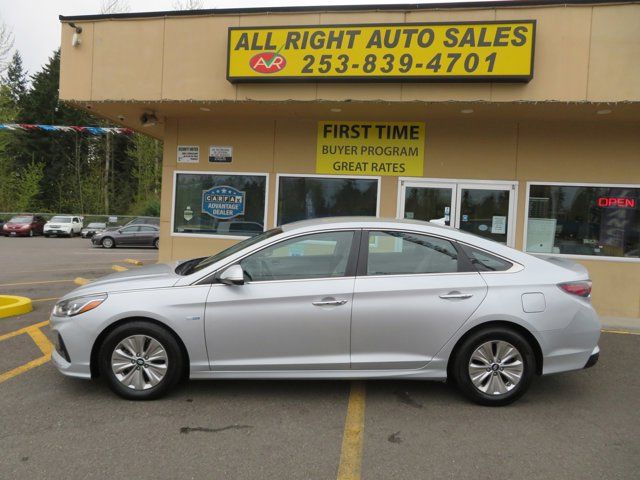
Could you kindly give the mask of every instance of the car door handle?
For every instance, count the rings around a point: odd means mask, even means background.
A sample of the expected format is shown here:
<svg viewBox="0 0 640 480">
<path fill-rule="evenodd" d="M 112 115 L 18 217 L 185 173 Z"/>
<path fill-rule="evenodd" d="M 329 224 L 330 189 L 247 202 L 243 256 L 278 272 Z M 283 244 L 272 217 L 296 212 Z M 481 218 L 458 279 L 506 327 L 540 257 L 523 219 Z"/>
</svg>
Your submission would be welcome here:
<svg viewBox="0 0 640 480">
<path fill-rule="evenodd" d="M 457 292 L 451 292 L 449 293 L 440 295 L 439 298 L 444 299 L 467 299 L 472 297 L 473 295 L 472 294 L 468 294 Z"/>
<path fill-rule="evenodd" d="M 320 301 L 313 302 L 311 303 L 315 306 L 338 306 L 343 305 L 347 303 L 347 300 L 324 300 Z"/>
</svg>

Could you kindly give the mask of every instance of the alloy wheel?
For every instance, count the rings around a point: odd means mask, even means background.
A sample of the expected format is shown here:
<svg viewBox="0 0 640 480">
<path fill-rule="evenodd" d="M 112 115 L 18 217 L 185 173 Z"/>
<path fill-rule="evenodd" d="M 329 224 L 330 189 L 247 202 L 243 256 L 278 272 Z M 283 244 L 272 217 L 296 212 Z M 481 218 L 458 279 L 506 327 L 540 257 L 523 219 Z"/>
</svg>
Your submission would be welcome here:
<svg viewBox="0 0 640 480">
<path fill-rule="evenodd" d="M 519 383 L 524 373 L 524 363 L 521 353 L 511 344 L 503 340 L 492 340 L 484 343 L 474 350 L 469 360 L 468 371 L 472 383 L 476 389 L 485 394 L 494 396 L 506 394 L 514 389 Z"/>
<path fill-rule="evenodd" d="M 156 386 L 164 379 L 168 368 L 168 356 L 165 347 L 157 340 L 147 335 L 132 335 L 119 342 L 114 349 L 111 356 L 111 368 L 114 375 L 119 382 L 126 387 L 138 391 L 147 390 Z"/>
</svg>

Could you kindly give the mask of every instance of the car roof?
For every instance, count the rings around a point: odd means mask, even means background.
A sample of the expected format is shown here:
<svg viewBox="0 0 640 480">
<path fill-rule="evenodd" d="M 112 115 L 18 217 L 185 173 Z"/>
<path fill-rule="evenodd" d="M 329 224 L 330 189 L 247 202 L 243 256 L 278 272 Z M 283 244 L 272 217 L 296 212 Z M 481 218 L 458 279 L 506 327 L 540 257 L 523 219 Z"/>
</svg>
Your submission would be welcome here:
<svg viewBox="0 0 640 480">
<path fill-rule="evenodd" d="M 317 227 L 340 228 L 381 228 L 418 226 L 423 228 L 427 227 L 430 229 L 441 229 L 443 233 L 446 231 L 450 232 L 455 230 L 454 228 L 420 220 L 385 218 L 372 217 L 366 216 L 347 216 L 343 217 L 328 217 L 304 220 L 282 225 L 281 228 L 284 232 L 300 229 Z"/>
</svg>

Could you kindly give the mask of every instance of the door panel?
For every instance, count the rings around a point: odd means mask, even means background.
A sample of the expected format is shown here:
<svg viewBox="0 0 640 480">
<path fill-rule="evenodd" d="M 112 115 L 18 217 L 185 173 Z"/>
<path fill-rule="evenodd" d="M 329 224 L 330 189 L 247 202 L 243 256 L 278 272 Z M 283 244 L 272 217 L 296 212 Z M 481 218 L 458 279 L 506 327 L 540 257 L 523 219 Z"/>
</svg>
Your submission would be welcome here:
<svg viewBox="0 0 640 480">
<path fill-rule="evenodd" d="M 238 286 L 214 284 L 210 290 L 205 317 L 206 321 L 206 336 L 211 368 L 215 370 L 235 370 L 250 371 L 285 369 L 349 369 L 349 341 L 351 306 L 354 281 L 353 277 L 342 278 L 247 283 Z M 327 302 L 336 301 L 336 305 L 313 305 L 322 301 Z"/>
<path fill-rule="evenodd" d="M 453 225 L 453 214 L 455 210 L 455 184 L 433 184 L 427 185 L 419 183 L 408 182 L 404 184 L 403 199 L 403 218 L 427 221 L 443 225 Z"/>
<path fill-rule="evenodd" d="M 459 229 L 505 244 L 509 243 L 509 231 L 511 216 L 511 190 L 503 188 L 475 188 L 461 187 L 459 193 L 459 204 L 460 212 L 458 216 Z"/>
<path fill-rule="evenodd" d="M 420 368 L 427 364 L 471 315 L 484 299 L 487 289 L 485 282 L 477 272 L 469 272 L 468 264 L 459 254 L 453 243 L 447 239 L 411 232 L 389 230 L 367 232 L 361 249 L 366 249 L 366 261 L 359 264 L 354 290 L 351 337 L 351 363 L 353 369 L 411 369 Z"/>
<path fill-rule="evenodd" d="M 457 274 L 433 274 L 379 277 L 358 277 L 355 283 L 353 303 L 351 361 L 353 369 L 410 369 L 422 367 L 428 363 L 470 316 L 486 296 L 487 286 L 478 273 L 461 273 Z M 466 299 L 444 299 L 439 296 L 457 292 L 473 295 Z"/>
</svg>

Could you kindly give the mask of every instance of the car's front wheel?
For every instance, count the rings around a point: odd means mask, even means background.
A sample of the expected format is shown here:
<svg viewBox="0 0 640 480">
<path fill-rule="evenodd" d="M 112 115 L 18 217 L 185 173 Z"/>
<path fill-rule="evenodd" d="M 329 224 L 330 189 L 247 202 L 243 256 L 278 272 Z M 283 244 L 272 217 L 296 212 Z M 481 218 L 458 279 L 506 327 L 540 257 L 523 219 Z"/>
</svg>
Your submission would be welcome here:
<svg viewBox="0 0 640 480">
<path fill-rule="evenodd" d="M 116 245 L 115 244 L 114 240 L 110 237 L 106 237 L 102 239 L 101 244 L 104 248 L 112 248 Z"/>
<path fill-rule="evenodd" d="M 180 379 L 183 371 L 184 359 L 176 339 L 164 328 L 153 323 L 141 321 L 133 321 L 118 327 L 107 335 L 99 351 L 99 366 L 101 374 L 106 378 L 111 389 L 121 397 L 132 400 L 149 400 L 158 398 L 166 394 Z"/>
<path fill-rule="evenodd" d="M 498 406 L 510 404 L 522 396 L 529 387 L 535 372 L 535 356 L 532 348 L 526 338 L 516 331 L 508 328 L 500 327 L 492 327 L 475 332 L 465 340 L 457 351 L 453 371 L 454 380 L 462 392 L 470 399 L 480 404 L 490 406 Z"/>
<path fill-rule="evenodd" d="M 155 239 L 153 243 L 153 245 L 155 249 L 159 249 L 159 239 Z"/>
</svg>

